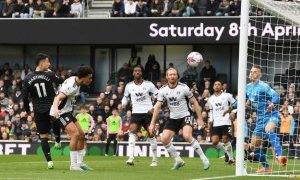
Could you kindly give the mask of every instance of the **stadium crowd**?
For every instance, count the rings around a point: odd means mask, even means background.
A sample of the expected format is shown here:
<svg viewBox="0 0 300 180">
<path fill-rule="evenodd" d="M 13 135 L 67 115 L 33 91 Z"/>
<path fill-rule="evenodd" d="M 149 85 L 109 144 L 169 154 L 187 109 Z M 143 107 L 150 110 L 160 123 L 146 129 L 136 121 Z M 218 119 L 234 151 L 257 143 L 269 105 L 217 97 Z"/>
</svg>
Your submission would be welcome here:
<svg viewBox="0 0 300 180">
<path fill-rule="evenodd" d="M 0 0 L 0 18 L 43 18 L 66 17 L 81 17 L 83 14 L 83 6 L 80 0 Z"/>
<path fill-rule="evenodd" d="M 18 64 L 11 67 L 9 63 L 4 63 L 0 69 L 0 101 L 1 105 L 0 114 L 0 140 L 19 140 L 38 141 L 39 138 L 36 130 L 36 126 L 34 120 L 34 114 L 26 115 L 22 98 L 22 93 L 21 91 L 23 78 L 32 71 L 26 64 L 22 69 Z M 93 118 L 95 126 L 88 134 L 89 141 L 105 141 L 107 138 L 107 128 L 106 119 L 110 116 L 113 109 L 117 109 L 118 113 L 122 120 L 122 131 L 118 134 L 119 140 L 128 140 L 129 124 L 132 115 L 130 105 L 125 109 L 122 108 L 121 101 L 126 83 L 132 80 L 132 67 L 140 63 L 140 58 L 132 58 L 118 70 L 117 75 L 108 82 L 104 90 L 97 95 L 96 100 L 81 99 L 80 103 L 84 102 L 89 108 L 89 113 Z M 180 80 L 190 86 L 193 93 L 203 110 L 202 115 L 204 122 L 194 122 L 194 130 L 193 134 L 201 143 L 210 142 L 211 133 L 208 124 L 208 120 L 209 108 L 207 104 L 207 100 L 213 92 L 212 86 L 214 81 L 220 78 L 217 74 L 215 69 L 208 60 L 202 69 L 188 66 L 184 72 Z M 299 143 L 299 134 L 300 127 L 299 119 L 300 109 L 299 88 L 296 84 L 288 83 L 286 87 L 277 88 L 281 98 L 281 104 L 279 108 L 281 113 L 281 118 L 278 130 L 282 137 L 283 142 L 289 142 L 292 140 Z M 144 79 L 152 81 L 159 90 L 166 82 L 159 63 L 156 60 L 154 55 L 149 55 L 148 60 L 144 67 Z M 156 125 L 158 141 L 164 125 L 164 124 L 169 115 L 168 109 L 164 108 L 160 114 L 158 123 Z M 247 122 L 250 132 L 255 127 L 256 113 L 250 110 L 247 113 Z M 72 75 L 72 72 L 61 67 L 56 70 L 57 75 L 65 79 Z M 285 72 L 291 77 L 290 81 L 294 82 L 296 76 L 299 77 L 298 71 L 290 68 Z M 235 138 L 236 120 L 236 111 L 232 111 L 230 116 L 233 123 L 232 134 Z M 143 141 L 147 139 L 147 132 L 142 128 L 138 135 L 138 140 Z M 174 138 L 173 141 L 178 142 L 184 141 L 181 130 Z M 223 85 L 223 92 L 231 93 L 230 85 L 225 82 Z M 170 62 L 169 67 L 175 66 Z M 82 95 L 81 98 L 86 98 Z"/>
<path fill-rule="evenodd" d="M 112 7 L 111 14 L 112 17 L 165 17 L 176 17 L 205 16 L 239 16 L 240 14 L 241 3 L 240 0 L 151 0 L 123 0 L 114 0 Z"/>
</svg>

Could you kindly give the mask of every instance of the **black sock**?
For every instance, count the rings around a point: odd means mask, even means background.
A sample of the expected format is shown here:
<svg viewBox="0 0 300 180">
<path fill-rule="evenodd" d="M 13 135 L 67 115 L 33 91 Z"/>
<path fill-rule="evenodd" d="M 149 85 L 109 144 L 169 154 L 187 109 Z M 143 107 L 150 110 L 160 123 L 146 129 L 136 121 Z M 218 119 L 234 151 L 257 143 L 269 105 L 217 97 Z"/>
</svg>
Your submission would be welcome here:
<svg viewBox="0 0 300 180">
<path fill-rule="evenodd" d="M 53 124 L 52 128 L 54 136 L 55 136 L 55 140 L 58 144 L 61 140 L 60 134 L 61 135 L 60 131 L 60 127 L 58 123 L 57 122 L 56 120 Z"/>
<path fill-rule="evenodd" d="M 59 136 L 55 136 L 55 141 L 58 143 L 60 143 L 61 139 L 61 137 Z"/>
<path fill-rule="evenodd" d="M 41 138 L 41 144 L 44 155 L 47 161 L 47 162 L 52 161 L 51 155 L 50 152 L 50 146 L 48 142 L 48 139 L 46 138 Z"/>
<path fill-rule="evenodd" d="M 117 155 L 117 141 L 115 137 L 114 142 L 114 155 Z"/>
</svg>

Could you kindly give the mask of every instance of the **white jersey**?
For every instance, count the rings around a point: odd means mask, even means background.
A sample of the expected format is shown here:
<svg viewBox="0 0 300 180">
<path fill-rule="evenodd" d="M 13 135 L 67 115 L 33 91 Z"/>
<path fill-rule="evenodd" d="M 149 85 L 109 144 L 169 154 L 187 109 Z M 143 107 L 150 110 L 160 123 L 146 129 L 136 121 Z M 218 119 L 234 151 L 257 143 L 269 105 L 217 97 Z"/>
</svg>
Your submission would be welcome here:
<svg viewBox="0 0 300 180">
<path fill-rule="evenodd" d="M 130 98 L 132 105 L 132 113 L 146 113 L 153 108 L 152 100 L 151 99 L 151 95 L 156 96 L 157 96 L 158 91 L 157 89 L 152 82 L 143 80 L 145 81 L 141 82 L 143 83 L 138 85 L 134 83 L 134 81 L 131 82 L 126 85 L 124 93 L 124 96 L 122 100 L 122 104 L 126 104 L 124 102 L 124 100 Z"/>
<path fill-rule="evenodd" d="M 230 114 L 228 113 L 223 116 L 225 111 L 227 111 L 231 105 L 235 102 L 235 100 L 231 94 L 227 93 L 222 93 L 218 96 L 217 97 L 214 93 L 208 100 L 208 104 L 210 109 L 210 121 L 214 122 L 213 123 L 213 127 L 221 126 L 226 125 L 231 125 Z"/>
<path fill-rule="evenodd" d="M 80 86 L 77 85 L 75 81 L 76 77 L 77 76 L 72 76 L 64 81 L 59 90 L 59 91 L 67 96 L 59 105 L 59 110 L 61 111 L 59 115 L 73 111 L 73 105 L 74 105 L 76 101 L 76 97 L 79 95 L 80 91 Z M 52 106 L 50 111 L 50 115 L 53 115 L 53 106 Z"/>
<path fill-rule="evenodd" d="M 193 93 L 191 92 L 189 87 L 187 85 L 179 82 L 175 88 L 171 88 L 167 86 L 162 87 L 159 91 L 157 100 L 162 102 L 166 100 L 168 107 L 170 111 L 170 118 L 173 119 L 178 119 L 183 118 L 187 116 L 190 116 L 190 112 L 188 108 L 188 104 L 187 100 L 193 97 Z"/>
</svg>

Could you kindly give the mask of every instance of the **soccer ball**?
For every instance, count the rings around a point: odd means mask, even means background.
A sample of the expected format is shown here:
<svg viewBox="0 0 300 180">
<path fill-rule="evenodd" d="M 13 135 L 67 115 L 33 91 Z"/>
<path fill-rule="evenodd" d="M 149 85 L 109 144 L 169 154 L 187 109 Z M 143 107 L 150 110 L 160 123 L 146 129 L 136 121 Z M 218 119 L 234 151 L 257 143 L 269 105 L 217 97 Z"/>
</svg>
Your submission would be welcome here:
<svg viewBox="0 0 300 180">
<path fill-rule="evenodd" d="M 199 64 L 200 63 L 204 60 L 203 59 L 202 55 L 198 52 L 191 52 L 187 57 L 187 62 L 189 66 L 193 67 L 197 67 Z"/>
</svg>

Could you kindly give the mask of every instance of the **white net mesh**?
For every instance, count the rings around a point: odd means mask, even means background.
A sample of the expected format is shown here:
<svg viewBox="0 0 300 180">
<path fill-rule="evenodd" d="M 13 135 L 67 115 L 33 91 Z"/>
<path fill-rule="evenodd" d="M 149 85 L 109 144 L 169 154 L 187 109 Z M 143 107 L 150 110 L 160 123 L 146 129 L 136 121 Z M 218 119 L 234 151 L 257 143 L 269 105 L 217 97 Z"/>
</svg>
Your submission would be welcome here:
<svg viewBox="0 0 300 180">
<path fill-rule="evenodd" d="M 287 165 L 283 166 L 278 163 L 278 157 L 276 158 L 276 149 L 268 136 L 263 137 L 263 142 L 259 152 L 255 149 L 248 151 L 247 170 L 248 174 L 261 174 L 256 171 L 263 166 L 261 156 L 255 156 L 258 152 L 262 154 L 266 153 L 266 159 L 269 165 L 270 175 L 300 175 L 300 150 L 299 133 L 300 129 L 299 116 L 300 101 L 299 97 L 300 89 L 300 51 L 299 47 L 300 25 L 300 2 L 291 2 L 268 0 L 251 1 L 251 6 L 249 23 L 251 24 L 249 31 L 250 34 L 248 42 L 248 56 L 247 65 L 248 75 L 252 65 L 257 65 L 261 66 L 262 76 L 261 80 L 267 83 L 280 94 L 280 102 L 276 108 L 279 112 L 279 124 L 276 126 L 275 131 L 283 150 L 282 156 L 286 156 L 288 159 Z M 248 135 L 249 143 L 261 116 L 256 113 L 259 111 L 252 106 L 246 111 L 247 115 L 246 119 L 249 131 Z"/>
</svg>

